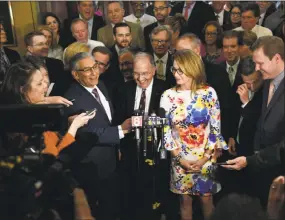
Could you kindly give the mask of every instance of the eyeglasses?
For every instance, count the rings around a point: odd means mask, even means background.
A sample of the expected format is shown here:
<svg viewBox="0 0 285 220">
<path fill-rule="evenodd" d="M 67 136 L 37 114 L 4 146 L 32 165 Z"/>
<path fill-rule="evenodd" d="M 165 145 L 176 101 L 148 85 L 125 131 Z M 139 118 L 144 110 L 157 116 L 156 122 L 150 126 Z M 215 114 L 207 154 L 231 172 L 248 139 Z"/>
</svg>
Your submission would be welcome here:
<svg viewBox="0 0 285 220">
<path fill-rule="evenodd" d="M 149 74 L 149 72 L 145 72 L 141 73 L 134 72 L 133 74 L 135 78 L 143 77 L 147 77 Z"/>
<path fill-rule="evenodd" d="M 110 64 L 108 63 L 106 64 L 99 61 L 95 60 L 95 65 L 93 66 L 97 65 L 95 66 L 99 66 L 99 68 L 105 68 Z"/>
<path fill-rule="evenodd" d="M 177 69 L 173 66 L 171 66 L 170 69 L 173 75 L 174 74 L 175 74 L 177 71 L 178 75 L 182 75 L 185 73 L 179 68 Z"/>
<path fill-rule="evenodd" d="M 217 34 L 217 32 L 205 32 L 205 35 L 208 36 L 216 36 Z"/>
<path fill-rule="evenodd" d="M 41 47 L 45 46 L 49 46 L 49 44 L 47 43 L 38 43 L 40 44 L 31 45 L 34 46 Z"/>
<path fill-rule="evenodd" d="M 92 72 L 96 70 L 99 66 L 98 63 L 94 62 L 96 63 L 91 67 L 87 67 L 83 69 L 79 69 L 76 71 L 81 72 L 82 72 L 87 75 L 91 74 Z"/>
<path fill-rule="evenodd" d="M 154 8 L 153 10 L 154 12 L 158 12 L 163 10 L 169 7 L 166 6 L 164 7 Z"/>
<path fill-rule="evenodd" d="M 121 68 L 125 66 L 129 66 L 133 65 L 133 62 L 125 61 L 127 62 L 123 62 L 119 64 Z"/>
<path fill-rule="evenodd" d="M 170 40 L 164 40 L 152 39 L 152 42 L 155 44 L 160 44 L 158 43 L 163 44 L 164 44 L 168 42 Z"/>
<path fill-rule="evenodd" d="M 241 12 L 231 12 L 230 14 L 234 16 L 236 16 L 240 17 L 241 16 Z"/>
</svg>

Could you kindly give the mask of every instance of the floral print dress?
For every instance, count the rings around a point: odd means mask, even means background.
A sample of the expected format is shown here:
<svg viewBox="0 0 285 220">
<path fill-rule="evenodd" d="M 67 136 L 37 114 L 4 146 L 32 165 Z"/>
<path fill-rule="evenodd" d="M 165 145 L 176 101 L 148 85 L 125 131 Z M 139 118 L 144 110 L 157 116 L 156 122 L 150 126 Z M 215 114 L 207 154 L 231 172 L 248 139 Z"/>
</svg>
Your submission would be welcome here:
<svg viewBox="0 0 285 220">
<path fill-rule="evenodd" d="M 220 109 L 219 104 L 215 90 L 212 87 L 206 86 L 201 89 L 197 90 L 195 94 L 189 90 L 185 91 L 176 91 L 176 89 L 170 89 L 165 91 L 161 98 L 160 106 L 166 110 L 166 117 L 169 121 L 169 125 L 165 127 L 165 148 L 170 151 L 177 149 L 181 149 L 182 157 L 187 160 L 194 161 L 203 158 L 204 152 L 208 149 L 215 151 L 215 149 L 220 148 L 227 149 L 227 146 L 220 132 Z M 170 190 L 175 193 L 179 194 L 202 195 L 210 195 L 219 192 L 221 188 L 220 184 L 211 179 L 209 175 L 213 166 L 211 165 L 216 161 L 213 156 L 202 168 L 202 172 L 197 174 L 188 172 L 178 165 L 177 165 L 172 158 L 171 165 L 171 175 Z"/>
</svg>

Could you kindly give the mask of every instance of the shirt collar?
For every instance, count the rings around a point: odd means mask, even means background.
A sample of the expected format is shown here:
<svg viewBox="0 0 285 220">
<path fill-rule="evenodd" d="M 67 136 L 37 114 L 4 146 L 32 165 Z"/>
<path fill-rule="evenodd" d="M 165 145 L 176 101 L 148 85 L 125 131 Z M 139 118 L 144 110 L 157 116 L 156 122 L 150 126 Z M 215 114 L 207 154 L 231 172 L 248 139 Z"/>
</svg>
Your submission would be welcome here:
<svg viewBox="0 0 285 220">
<path fill-rule="evenodd" d="M 282 71 L 278 76 L 274 78 L 272 82 L 273 82 L 275 90 L 276 90 L 281 82 L 284 78 L 284 71 Z"/>
<path fill-rule="evenodd" d="M 168 51 L 162 58 L 158 58 L 155 53 L 154 56 L 154 60 L 156 64 L 156 61 L 160 59 L 161 60 L 163 61 L 163 64 L 167 64 L 168 56 Z"/>
<path fill-rule="evenodd" d="M 92 94 L 93 89 L 97 88 L 99 90 L 97 86 L 97 85 L 93 87 L 95 88 L 92 88 L 84 86 L 81 84 L 86 90 Z"/>
<path fill-rule="evenodd" d="M 224 12 L 224 8 L 220 13 L 215 13 L 215 15 L 219 15 L 217 16 L 222 17 Z"/>
<path fill-rule="evenodd" d="M 227 69 L 230 67 L 232 67 L 236 73 L 237 69 L 238 66 L 240 61 L 240 57 L 239 57 L 236 63 L 233 65 L 232 66 L 228 64 L 228 63 L 226 60 Z"/>
<path fill-rule="evenodd" d="M 147 88 L 146 87 L 146 92 L 148 92 L 152 90 L 153 83 L 154 79 L 152 78 L 151 82 Z M 142 88 L 137 85 L 137 89 L 138 87 L 140 90 L 144 90 Z"/>
<path fill-rule="evenodd" d="M 116 24 L 110 23 L 112 27 L 112 29 L 115 25 Z M 127 22 L 123 19 L 122 22 L 123 23 Z"/>
</svg>

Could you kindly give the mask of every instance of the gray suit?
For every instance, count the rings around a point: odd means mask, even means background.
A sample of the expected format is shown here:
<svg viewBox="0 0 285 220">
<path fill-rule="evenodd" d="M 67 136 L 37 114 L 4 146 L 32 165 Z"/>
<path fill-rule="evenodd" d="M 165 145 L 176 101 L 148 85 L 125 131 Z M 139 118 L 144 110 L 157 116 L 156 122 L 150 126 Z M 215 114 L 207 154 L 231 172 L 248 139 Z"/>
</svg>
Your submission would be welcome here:
<svg viewBox="0 0 285 220">
<path fill-rule="evenodd" d="M 105 47 L 111 48 L 114 44 L 113 33 L 113 29 L 111 24 L 108 24 L 98 30 L 97 36 L 97 40 L 102 42 L 107 46 Z M 126 21 L 125 23 L 127 23 L 131 28 L 132 37 L 132 41 L 131 46 L 134 47 L 138 47 L 142 49 L 144 49 L 144 40 L 142 30 L 140 26 L 140 25 L 130 22 Z"/>
</svg>

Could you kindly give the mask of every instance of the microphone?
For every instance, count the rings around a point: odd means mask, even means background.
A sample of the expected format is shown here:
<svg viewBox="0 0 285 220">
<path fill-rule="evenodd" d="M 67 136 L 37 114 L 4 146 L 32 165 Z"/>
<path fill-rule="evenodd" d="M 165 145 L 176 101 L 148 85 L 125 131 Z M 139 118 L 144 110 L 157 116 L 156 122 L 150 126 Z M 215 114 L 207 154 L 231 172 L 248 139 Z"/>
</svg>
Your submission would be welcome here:
<svg viewBox="0 0 285 220">
<path fill-rule="evenodd" d="M 153 127 L 152 125 L 153 130 L 154 142 L 155 146 L 156 145 L 158 140 L 157 135 L 157 127 L 156 129 L 157 123 L 157 117 L 154 111 L 152 114 L 151 112 L 151 118 Z"/>
<path fill-rule="evenodd" d="M 139 110 L 135 110 L 134 112 L 134 116 L 131 117 L 132 123 L 132 127 L 135 128 L 135 137 L 137 141 L 140 141 L 140 127 L 142 127 L 142 123 L 143 119 L 142 115 L 140 115 L 140 111 Z"/>
<path fill-rule="evenodd" d="M 164 128 L 166 124 L 166 117 L 165 119 L 166 112 L 164 108 L 159 108 L 158 112 L 159 116 L 161 119 L 161 127 L 162 125 L 161 132 L 161 146 L 159 151 L 160 153 L 160 159 L 167 159 L 167 152 L 165 148 L 164 136 L 165 136 Z"/>
</svg>

